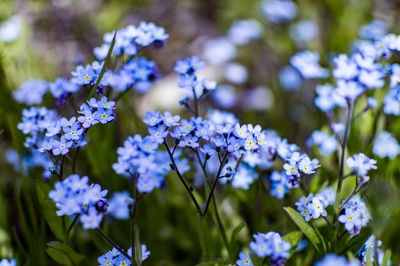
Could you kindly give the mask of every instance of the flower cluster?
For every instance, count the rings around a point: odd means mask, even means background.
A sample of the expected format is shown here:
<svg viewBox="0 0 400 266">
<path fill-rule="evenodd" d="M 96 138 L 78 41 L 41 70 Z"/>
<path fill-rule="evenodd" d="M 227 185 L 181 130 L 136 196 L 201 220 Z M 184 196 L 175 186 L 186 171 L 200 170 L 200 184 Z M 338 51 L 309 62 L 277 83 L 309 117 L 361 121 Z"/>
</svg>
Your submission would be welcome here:
<svg viewBox="0 0 400 266">
<path fill-rule="evenodd" d="M 114 217 L 118 219 L 128 219 L 130 214 L 129 211 L 130 211 L 130 207 L 133 203 L 133 199 L 129 196 L 129 192 L 128 191 L 124 191 L 122 192 L 115 192 L 111 198 L 109 199 L 108 204 L 107 214 L 109 214 Z"/>
<path fill-rule="evenodd" d="M 376 165 L 376 160 L 371 159 L 362 153 L 358 153 L 360 154 L 356 154 L 352 157 L 348 157 L 346 160 L 346 165 L 354 171 L 356 175 L 363 177 L 365 177 L 369 171 L 373 169 L 377 169 Z"/>
<path fill-rule="evenodd" d="M 264 0 L 262 3 L 262 9 L 265 15 L 268 20 L 274 23 L 278 23 L 286 21 L 293 20 L 297 15 L 297 5 L 293 2 L 289 0 L 288 1 L 276 0 Z"/>
<path fill-rule="evenodd" d="M 118 161 L 113 164 L 113 168 L 116 173 L 131 177 L 137 176 L 137 188 L 139 192 L 146 193 L 151 192 L 154 188 L 158 188 L 162 186 L 164 181 L 164 177 L 171 169 L 169 165 L 169 158 L 167 152 L 156 152 L 159 144 L 150 136 L 143 137 L 138 134 L 125 140 L 123 147 L 118 148 L 117 152 L 118 154 Z"/>
<path fill-rule="evenodd" d="M 39 146 L 39 151 L 46 152 L 50 152 L 54 155 L 58 155 L 60 154 L 64 155 L 68 153 L 70 148 L 77 148 L 86 145 L 87 143 L 84 139 L 85 134 L 90 127 L 98 123 L 105 124 L 109 123 L 115 119 L 114 108 L 115 102 L 113 101 L 108 101 L 107 97 L 103 96 L 99 102 L 94 98 L 89 99 L 88 104 L 83 104 L 78 112 L 82 115 L 77 118 L 73 117 L 69 119 L 62 118 L 56 122 L 51 127 L 47 128 L 46 137 L 43 142 Z"/>
<path fill-rule="evenodd" d="M 262 258 L 266 257 L 270 257 L 271 265 L 283 265 L 285 262 L 285 258 L 289 257 L 290 255 L 289 251 L 291 247 L 290 243 L 284 241 L 278 233 L 274 232 L 269 232 L 265 234 L 263 233 L 258 233 L 253 235 L 255 241 L 249 243 L 250 248 L 257 256 Z"/>
<path fill-rule="evenodd" d="M 141 22 L 139 26 L 130 25 L 125 28 L 119 29 L 116 36 L 115 45 L 113 50 L 113 54 L 117 55 L 121 55 L 126 54 L 126 55 L 135 56 L 139 51 L 145 47 L 152 45 L 156 48 L 162 47 L 169 36 L 165 31 L 165 29 L 157 26 L 153 23 Z M 93 52 L 99 60 L 104 60 L 106 57 L 112 41 L 114 33 L 106 33 L 103 38 L 104 42 L 102 46 L 94 48 Z"/>
<path fill-rule="evenodd" d="M 178 85 L 179 87 L 190 91 L 195 99 L 200 99 L 201 96 L 211 90 L 215 89 L 217 85 L 215 81 L 211 81 L 208 79 L 198 80 L 196 75 L 196 71 L 204 68 L 205 62 L 201 60 L 196 56 L 182 60 L 178 60 L 174 69 L 179 74 L 179 81 Z M 182 102 L 186 104 L 187 99 Z"/>
<path fill-rule="evenodd" d="M 312 192 L 307 197 L 303 196 L 295 204 L 297 207 L 297 209 L 300 213 L 305 219 L 305 220 L 310 222 L 311 218 L 317 219 L 321 216 L 326 217 L 327 213 L 325 209 L 329 204 L 329 201 L 325 198 L 325 194 L 316 194 L 314 197 Z"/>
<path fill-rule="evenodd" d="M 109 75 L 108 80 L 109 85 L 115 90 L 119 92 L 123 92 L 127 90 L 133 86 L 137 92 L 141 93 L 145 93 L 149 91 L 152 87 L 154 82 L 160 78 L 160 74 L 155 62 L 142 57 L 141 57 L 130 60 L 119 69 Z"/>
<path fill-rule="evenodd" d="M 104 62 L 93 61 L 92 64 L 87 64 L 86 66 L 80 65 L 76 67 L 75 71 L 71 72 L 72 77 L 71 81 L 72 83 L 77 85 L 78 86 L 83 86 L 87 85 L 94 86 L 96 82 L 100 75 Z M 99 86 L 104 86 L 108 85 L 108 78 L 110 74 L 110 72 L 105 72 L 104 75 L 99 84 Z"/>
<path fill-rule="evenodd" d="M 376 155 L 381 158 L 387 157 L 392 160 L 400 153 L 400 146 L 397 141 L 392 134 L 386 131 L 381 131 L 375 140 L 373 146 L 372 152 Z"/>
<path fill-rule="evenodd" d="M 345 204 L 344 209 L 344 213 L 339 216 L 338 219 L 339 222 L 343 223 L 346 229 L 352 237 L 353 236 L 359 234 L 362 227 L 366 226 L 371 218 L 370 214 L 365 204 L 358 195 L 351 199 Z"/>
<path fill-rule="evenodd" d="M 25 135 L 29 135 L 25 141 L 25 147 L 32 148 L 38 148 L 49 129 L 55 124 L 58 119 L 58 115 L 56 111 L 47 109 L 46 107 L 31 107 L 31 108 L 23 110 L 22 117 L 22 121 L 17 125 L 18 129 L 22 131 Z"/>
<path fill-rule="evenodd" d="M 271 185 L 270 194 L 278 198 L 279 199 L 283 199 L 283 198 L 287 192 L 291 189 L 299 186 L 299 184 L 293 185 L 290 181 L 290 177 L 283 172 L 273 171 L 269 178 L 271 182 Z"/>
<path fill-rule="evenodd" d="M 64 180 L 60 181 L 55 184 L 55 190 L 49 191 L 49 197 L 55 202 L 58 209 L 57 214 L 58 216 L 69 215 L 80 215 L 80 219 L 85 229 L 97 228 L 100 224 L 104 214 L 107 210 L 107 200 L 105 197 L 109 190 L 102 190 L 100 184 L 88 184 L 88 177 L 85 176 L 81 178 L 75 174 L 68 177 Z"/>
<path fill-rule="evenodd" d="M 118 249 L 114 248 L 113 249 L 109 251 L 103 255 L 98 258 L 98 260 L 99 266 L 119 266 L 124 265 L 126 266 L 131 265 L 131 261 L 117 250 Z M 150 255 L 150 251 L 148 251 L 146 245 L 142 243 L 141 248 L 142 253 L 141 255 L 142 261 L 146 260 L 149 256 Z M 129 256 L 132 256 L 132 248 L 129 248 L 127 252 Z"/>
<path fill-rule="evenodd" d="M 64 78 L 57 78 L 54 82 L 49 84 L 49 89 L 53 97 L 57 99 L 57 103 L 59 106 L 63 106 L 66 102 L 67 98 L 71 96 L 72 94 L 77 92 L 80 88 L 81 87 L 77 84 Z"/>
<path fill-rule="evenodd" d="M 13 165 L 15 171 L 18 172 L 21 170 L 26 176 L 31 168 L 38 167 L 43 168 L 43 175 L 46 179 L 51 177 L 51 172 L 55 167 L 53 161 L 49 159 L 50 158 L 43 153 L 36 150 L 32 150 L 31 152 L 25 153 L 20 157 L 16 151 L 12 149 L 6 151 L 5 157 L 8 162 Z M 21 162 L 22 169 L 20 169 L 20 164 Z"/>
<path fill-rule="evenodd" d="M 315 52 L 307 51 L 308 50 L 297 53 L 293 56 L 290 60 L 291 65 L 297 69 L 305 79 L 319 79 L 328 77 L 329 73 L 328 69 L 322 68 L 319 64 L 319 54 Z"/>
<path fill-rule="evenodd" d="M 39 104 L 42 102 L 43 98 L 47 91 L 49 86 L 47 82 L 43 80 L 33 79 L 25 82 L 21 84 L 19 88 L 13 93 L 13 96 L 15 100 L 21 103 L 24 103 L 30 106 L 32 105 Z"/>
<path fill-rule="evenodd" d="M 298 152 L 293 152 L 287 160 L 283 167 L 287 176 L 290 176 L 290 181 L 293 185 L 297 185 L 298 180 L 302 174 L 311 174 L 315 173 L 315 170 L 320 166 L 318 160 L 316 159 L 312 159 L 312 160 L 305 154 L 301 154 Z"/>
<path fill-rule="evenodd" d="M 339 148 L 339 144 L 335 137 L 330 135 L 325 132 L 321 131 L 314 131 L 308 140 L 307 139 L 306 145 L 309 147 L 313 146 L 317 146 L 319 150 L 319 152 L 323 155 L 328 155 L 334 152 Z"/>
</svg>

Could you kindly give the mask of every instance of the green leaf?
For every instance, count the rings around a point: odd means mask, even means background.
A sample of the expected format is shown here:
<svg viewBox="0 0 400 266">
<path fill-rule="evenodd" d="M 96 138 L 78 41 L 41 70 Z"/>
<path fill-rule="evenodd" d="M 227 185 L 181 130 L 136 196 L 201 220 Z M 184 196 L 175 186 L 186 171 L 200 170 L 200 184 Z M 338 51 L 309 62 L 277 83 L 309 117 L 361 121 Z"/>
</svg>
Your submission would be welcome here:
<svg viewBox="0 0 400 266">
<path fill-rule="evenodd" d="M 243 222 L 241 223 L 237 226 L 235 228 L 232 233 L 229 246 L 230 246 L 231 253 L 233 253 L 235 245 L 235 241 L 237 236 L 240 232 L 245 226 L 246 224 Z"/>
<path fill-rule="evenodd" d="M 105 60 L 99 76 L 94 86 L 90 92 L 87 98 L 88 101 L 91 97 L 92 97 L 100 83 L 106 70 L 110 60 L 111 56 L 115 43 L 117 31 L 115 31 L 111 44 L 109 49 Z"/>
<path fill-rule="evenodd" d="M 355 254 L 358 252 L 371 235 L 371 229 L 367 227 L 368 228 L 363 229 L 358 235 L 351 238 L 351 239 L 346 246 L 340 253 L 340 254 L 344 254 L 348 252 L 349 251 Z"/>
<path fill-rule="evenodd" d="M 367 251 L 366 256 L 367 260 L 366 262 L 366 266 L 373 266 L 373 264 L 371 260 L 371 248 L 368 248 Z"/>
<path fill-rule="evenodd" d="M 39 204 L 40 204 L 43 215 L 51 230 L 54 234 L 59 240 L 65 240 L 64 227 L 62 217 L 56 215 L 56 211 L 58 210 L 55 204 L 48 196 L 49 192 L 53 189 L 49 185 L 41 181 L 37 181 L 36 186 Z"/>
<path fill-rule="evenodd" d="M 290 254 L 293 254 L 295 250 L 296 249 L 298 244 L 302 237 L 303 233 L 300 231 L 294 231 L 290 233 L 289 233 L 282 237 L 283 240 L 291 244 Z"/>
<path fill-rule="evenodd" d="M 383 260 L 381 266 L 388 266 L 389 260 L 390 262 L 391 254 L 391 250 L 387 250 L 384 254 Z"/>
<path fill-rule="evenodd" d="M 197 228 L 198 236 L 200 244 L 203 254 L 203 258 L 208 259 L 209 257 L 209 248 L 208 235 L 207 218 L 199 215 L 198 213 L 197 218 Z"/>
<path fill-rule="evenodd" d="M 65 266 L 76 265 L 80 265 L 80 263 L 84 260 L 84 256 L 80 254 L 75 251 L 68 245 L 60 242 L 55 241 L 47 243 L 46 253 L 56 262 L 61 265 L 67 265 Z"/>
<path fill-rule="evenodd" d="M 138 265 L 142 265 L 142 251 L 141 247 L 139 231 L 139 227 L 136 225 L 134 225 L 135 229 L 135 240 L 134 238 L 135 245 L 135 255 L 134 253 L 136 264 Z"/>
<path fill-rule="evenodd" d="M 290 207 L 284 207 L 284 209 L 288 214 L 293 221 L 301 230 L 307 237 L 311 242 L 319 253 L 326 252 L 326 245 L 325 241 L 320 233 L 317 228 L 316 228 L 311 224 L 313 223 L 307 223 L 304 219 L 297 211 Z"/>
</svg>

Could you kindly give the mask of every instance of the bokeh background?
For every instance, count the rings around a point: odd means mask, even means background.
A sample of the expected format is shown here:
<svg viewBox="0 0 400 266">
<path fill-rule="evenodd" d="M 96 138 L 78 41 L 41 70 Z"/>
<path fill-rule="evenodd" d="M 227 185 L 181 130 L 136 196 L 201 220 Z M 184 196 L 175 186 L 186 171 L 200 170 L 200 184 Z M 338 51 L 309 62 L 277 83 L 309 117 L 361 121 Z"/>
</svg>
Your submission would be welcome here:
<svg viewBox="0 0 400 266">
<path fill-rule="evenodd" d="M 235 56 L 225 64 L 213 64 L 208 61 L 203 74 L 226 86 L 222 93 L 208 98 L 203 105 L 203 114 L 209 108 L 216 108 L 232 112 L 244 123 L 254 123 L 277 131 L 279 135 L 300 146 L 312 156 L 319 158 L 324 167 L 309 185 L 316 187 L 327 182 L 332 184 L 337 176 L 337 156 L 322 157 L 314 150 L 308 149 L 304 144 L 313 131 L 327 126 L 328 118 L 314 106 L 315 88 L 322 80 L 303 80 L 296 71 L 292 76 L 282 76 L 282 71 L 296 52 L 308 49 L 320 53 L 322 67 L 331 67 L 330 59 L 337 53 L 348 53 L 351 44 L 358 36 L 360 27 L 377 19 L 387 22 L 389 32 L 399 33 L 400 2 L 393 0 L 297 0 L 298 13 L 293 20 L 275 23 L 268 20 L 263 9 L 263 2 L 258 0 L 117 0 L 111 1 L 93 0 L 81 1 L 77 0 L 29 1 L 0 0 L 0 24 L 13 19 L 15 38 L 12 42 L 0 41 L 0 250 L 0 257 L 16 257 L 20 265 L 56 265 L 45 252 L 46 243 L 56 239 L 44 220 L 34 180 L 43 180 L 42 168 L 34 168 L 24 171 L 23 158 L 30 155 L 24 144 L 24 136 L 17 128 L 24 106 L 13 99 L 12 93 L 24 81 L 35 78 L 52 82 L 58 77 L 71 77 L 70 73 L 79 63 L 89 63 L 95 60 L 92 48 L 101 45 L 103 34 L 132 24 L 137 25 L 142 21 L 152 21 L 165 28 L 170 37 L 162 50 L 147 49 L 143 55 L 156 62 L 163 77 L 149 93 L 142 95 L 133 91 L 124 96 L 117 109 L 117 122 L 104 127 L 94 128 L 89 134 L 91 142 L 82 152 L 78 165 L 80 175 L 89 175 L 91 179 L 112 191 L 122 191 L 130 183 L 114 172 L 111 165 L 117 160 L 116 148 L 130 135 L 147 132 L 141 119 L 146 111 L 168 109 L 185 116 L 190 116 L 178 103 L 183 94 L 177 86 L 177 74 L 172 71 L 176 61 L 195 54 L 206 61 L 210 41 L 226 37 L 234 21 L 253 19 L 260 24 L 260 37 L 244 45 L 234 45 Z M 167 177 L 168 185 L 149 194 L 139 203 L 137 219 L 140 229 L 140 236 L 151 252 L 147 265 L 194 265 L 203 260 L 197 236 L 195 209 L 188 207 L 187 195 L 174 175 Z M 248 190 L 235 189 L 221 185 L 216 193 L 224 222 L 229 233 L 243 221 L 246 225 L 237 238 L 236 249 L 237 253 L 248 244 L 253 233 L 275 230 L 284 234 L 297 229 L 282 210 L 283 206 L 292 206 L 303 193 L 295 189 L 282 200 L 269 195 L 267 178 L 270 173 L 264 172 Z M 399 203 L 400 171 L 399 160 L 380 159 L 378 163 L 379 170 L 372 174 L 370 185 L 364 196 L 373 218 L 370 223 L 372 230 L 383 243 L 383 247 L 392 249 L 394 262 L 400 261 L 400 207 Z M 108 245 L 94 233 L 77 226 L 72 239 L 73 248 L 84 256 L 86 265 L 95 265 L 98 257 L 109 249 Z M 371 156 L 371 134 L 377 113 L 372 112 L 355 124 L 349 143 L 350 155 L 360 151 Z M 129 222 L 113 220 L 105 229 L 123 245 L 128 246 Z M 209 259 L 226 256 L 221 249 L 221 241 L 215 227 L 210 232 L 209 244 L 214 252 Z M 307 246 L 303 256 L 290 260 L 288 264 L 307 265 L 319 257 Z M 397 138 L 400 134 L 400 123 L 395 116 L 379 122 L 381 127 L 389 129 Z M 17 167 L 8 161 L 6 154 L 12 148 L 19 156 Z M 240 63 L 232 78 L 226 73 L 227 63 Z M 60 112 L 71 116 L 75 110 L 66 105 Z M 297 26 L 307 20 L 312 26 L 302 31 Z M 226 55 L 227 51 L 223 49 L 208 57 L 213 58 Z M 51 106 L 55 104 L 50 96 L 44 100 Z M 292 78 L 292 82 L 285 86 L 285 80 Z M 311 31 L 311 37 L 301 39 Z"/>
</svg>

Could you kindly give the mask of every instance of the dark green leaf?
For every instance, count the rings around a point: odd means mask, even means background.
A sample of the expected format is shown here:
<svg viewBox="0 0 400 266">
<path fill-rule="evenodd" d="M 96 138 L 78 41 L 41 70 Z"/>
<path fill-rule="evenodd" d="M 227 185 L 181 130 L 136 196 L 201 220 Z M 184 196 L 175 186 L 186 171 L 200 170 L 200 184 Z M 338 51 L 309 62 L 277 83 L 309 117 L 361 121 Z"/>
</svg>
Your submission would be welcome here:
<svg viewBox="0 0 400 266">
<path fill-rule="evenodd" d="M 136 225 L 134 225 L 135 229 L 135 241 L 134 239 L 135 245 L 135 252 L 134 254 L 137 265 L 141 265 L 142 263 L 142 252 L 140 240 L 139 227 Z"/>
<path fill-rule="evenodd" d="M 203 257 L 208 260 L 210 252 L 209 254 L 208 234 L 207 219 L 208 218 L 199 215 L 197 215 L 197 226 L 198 236 L 201 248 L 203 253 Z"/>
<path fill-rule="evenodd" d="M 61 265 L 67 265 L 65 266 L 74 265 L 80 265 L 80 262 L 82 262 L 84 258 L 84 256 L 78 253 L 72 249 L 69 245 L 62 243 L 54 241 L 55 242 L 51 242 L 47 243 L 46 253 L 56 262 Z"/>
<path fill-rule="evenodd" d="M 290 207 L 285 207 L 284 209 L 288 214 L 290 217 L 302 231 L 307 237 L 311 242 L 319 253 L 326 252 L 326 244 L 322 236 L 318 230 L 318 229 L 314 227 L 311 223 L 307 223 L 304 219 L 297 211 Z"/>
<path fill-rule="evenodd" d="M 390 260 L 391 256 L 391 250 L 387 250 L 384 254 L 383 260 L 381 266 L 387 266 L 390 264 L 388 264 Z"/>
<path fill-rule="evenodd" d="M 114 48 L 117 31 L 115 31 L 110 47 L 108 51 L 107 56 L 105 60 L 99 76 L 94 86 L 90 92 L 87 98 L 88 101 L 94 94 L 97 88 L 101 81 L 109 63 L 113 49 Z"/>
<path fill-rule="evenodd" d="M 49 185 L 38 180 L 36 186 L 37 190 L 38 198 L 41 208 L 43 214 L 47 223 L 54 234 L 59 240 L 64 240 L 65 235 L 64 234 L 64 230 L 62 217 L 56 215 L 57 208 L 55 204 L 48 196 L 48 193 L 53 189 Z"/>
<path fill-rule="evenodd" d="M 297 247 L 298 244 L 302 237 L 303 233 L 300 231 L 295 231 L 290 233 L 289 233 L 282 237 L 283 240 L 290 243 L 291 246 L 290 253 L 292 255 Z"/>
<path fill-rule="evenodd" d="M 366 266 L 373 266 L 373 264 L 371 260 L 371 248 L 369 248 L 367 249 L 366 258 L 367 258 L 366 262 Z"/>
<path fill-rule="evenodd" d="M 240 232 L 245 226 L 246 224 L 243 222 L 241 223 L 237 226 L 235 228 L 232 233 L 230 241 L 230 248 L 231 252 L 234 252 L 235 242 L 237 236 Z"/>
<path fill-rule="evenodd" d="M 348 251 L 353 252 L 351 253 L 355 254 L 360 250 L 363 245 L 368 239 L 371 235 L 371 229 L 367 227 L 361 231 L 361 233 L 356 236 L 352 237 L 348 244 L 346 246 L 340 253 L 340 254 L 344 254 Z"/>
</svg>

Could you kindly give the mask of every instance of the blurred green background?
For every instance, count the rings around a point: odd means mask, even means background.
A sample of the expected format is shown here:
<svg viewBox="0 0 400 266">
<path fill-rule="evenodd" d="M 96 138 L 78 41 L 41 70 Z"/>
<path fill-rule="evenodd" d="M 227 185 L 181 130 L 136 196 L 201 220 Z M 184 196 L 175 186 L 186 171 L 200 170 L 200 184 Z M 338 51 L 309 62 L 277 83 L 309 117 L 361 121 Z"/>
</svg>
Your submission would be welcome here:
<svg viewBox="0 0 400 266">
<path fill-rule="evenodd" d="M 35 182 L 43 179 L 40 169 L 31 169 L 28 174 L 16 171 L 4 158 L 6 149 L 13 148 L 22 156 L 28 151 L 23 147 L 24 136 L 17 128 L 24 106 L 14 101 L 11 94 L 25 80 L 36 78 L 53 81 L 58 77 L 69 77 L 80 57 L 86 64 L 93 61 L 92 49 L 102 43 L 102 35 L 130 24 L 138 25 L 142 21 L 155 22 L 170 34 L 166 47 L 159 51 L 145 50 L 145 56 L 156 61 L 163 77 L 175 76 L 172 70 L 176 60 L 193 55 L 201 56 L 203 43 L 214 37 L 225 35 L 232 22 L 241 19 L 256 18 L 263 26 L 263 37 L 240 49 L 236 60 L 247 67 L 250 79 L 244 84 L 234 86 L 236 92 L 259 86 L 267 87 L 272 94 L 273 107 L 266 110 L 250 110 L 237 106 L 228 110 L 236 114 L 243 123 L 253 123 L 275 130 L 284 138 L 306 150 L 304 143 L 314 130 L 320 129 L 330 121 L 313 104 L 314 90 L 319 81 L 305 81 L 300 89 L 292 92 L 283 90 L 278 79 L 278 70 L 287 64 L 293 54 L 306 48 L 321 53 L 321 63 L 325 68 L 334 53 L 347 53 L 351 42 L 356 38 L 359 27 L 377 18 L 387 22 L 392 33 L 399 33 L 400 4 L 396 1 L 348 0 L 312 0 L 296 1 L 299 13 L 295 21 L 307 19 L 315 21 L 319 27 L 319 35 L 304 47 L 298 47 L 288 36 L 290 23 L 271 24 L 262 16 L 258 0 L 146 0 L 132 1 L 124 0 L 104 1 L 98 0 L 10 1 L 0 0 L 0 23 L 16 13 L 23 20 L 21 36 L 13 43 L 0 43 L 0 208 L 0 257 L 15 257 L 20 265 L 56 265 L 45 252 L 46 243 L 57 239 L 46 223 L 39 202 Z M 222 244 L 215 226 L 211 225 L 209 241 L 210 258 L 203 258 L 198 240 L 195 209 L 188 205 L 188 198 L 175 176 L 169 175 L 167 187 L 144 196 L 139 203 L 137 219 L 140 229 L 140 237 L 152 253 L 145 265 L 194 265 L 202 261 L 227 256 L 221 248 Z M 282 201 L 270 196 L 266 182 L 269 173 L 265 171 L 249 190 L 232 189 L 229 185 L 219 187 L 216 195 L 228 236 L 242 221 L 246 225 L 237 238 L 235 252 L 246 249 L 253 233 L 275 230 L 283 234 L 297 229 L 282 210 L 282 206 L 292 206 L 303 193 L 299 190 L 293 190 Z M 117 122 L 104 127 L 95 127 L 89 134 L 91 141 L 80 155 L 78 174 L 90 176 L 92 182 L 99 183 L 113 192 L 123 190 L 129 185 L 128 181 L 114 172 L 111 166 L 117 159 L 116 150 L 128 136 L 146 131 L 142 122 L 131 118 L 133 113 L 143 115 L 145 111 L 163 108 L 153 103 L 150 107 L 143 103 L 145 97 L 130 91 L 117 106 Z M 378 163 L 378 170 L 371 175 L 371 182 L 364 196 L 373 218 L 370 223 L 372 230 L 383 243 L 384 249 L 389 248 L 393 251 L 392 261 L 400 262 L 400 207 L 399 203 L 400 171 L 399 158 L 392 161 L 380 159 Z M 108 245 L 93 232 L 76 227 L 71 242 L 73 249 L 85 257 L 85 265 L 95 265 L 98 257 L 109 249 Z M 349 155 L 360 151 L 371 157 L 371 136 L 377 115 L 372 111 L 354 125 L 349 144 Z M 337 159 L 334 155 L 324 158 L 309 149 L 309 154 L 320 159 L 323 168 L 313 180 L 309 180 L 311 192 L 327 182 L 334 184 L 337 174 Z M 123 246 L 128 246 L 129 221 L 116 220 L 105 226 L 105 230 Z M 301 255 L 288 261 L 289 265 L 306 265 L 319 258 L 310 245 Z M 390 130 L 397 138 L 400 134 L 400 121 L 396 118 L 379 116 L 378 126 Z M 177 104 L 179 99 L 175 99 L 175 112 L 188 116 Z M 66 106 L 62 113 L 72 115 L 74 110 Z M 55 105 L 52 100 L 45 98 L 49 106 Z M 345 191 L 350 192 L 350 184 L 346 184 Z M 169 90 L 157 91 L 151 93 L 165 93 Z M 158 87 L 167 86 L 161 82 Z"/>
</svg>

